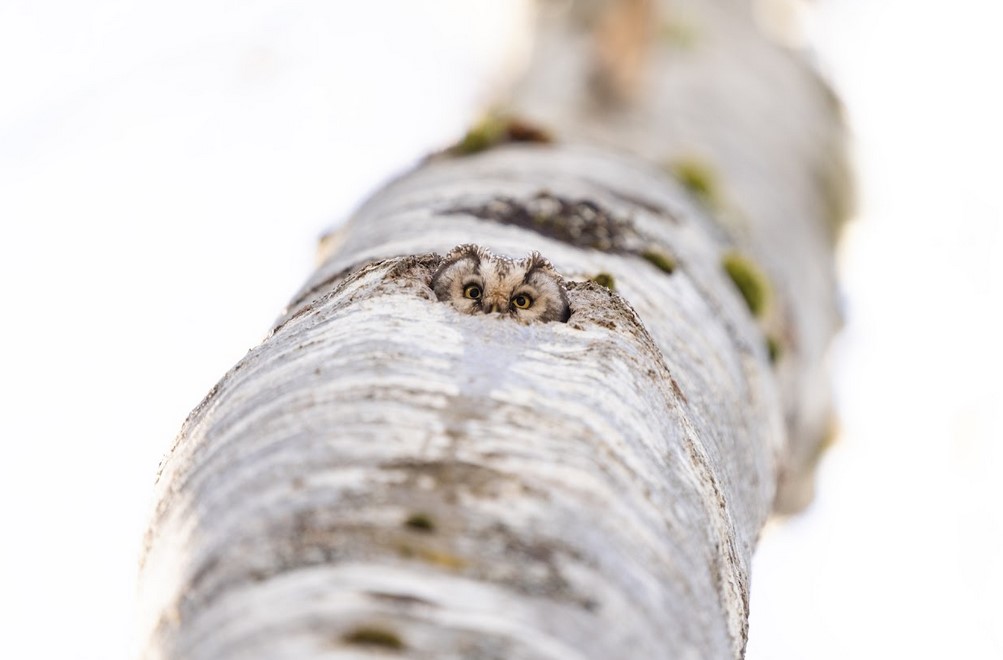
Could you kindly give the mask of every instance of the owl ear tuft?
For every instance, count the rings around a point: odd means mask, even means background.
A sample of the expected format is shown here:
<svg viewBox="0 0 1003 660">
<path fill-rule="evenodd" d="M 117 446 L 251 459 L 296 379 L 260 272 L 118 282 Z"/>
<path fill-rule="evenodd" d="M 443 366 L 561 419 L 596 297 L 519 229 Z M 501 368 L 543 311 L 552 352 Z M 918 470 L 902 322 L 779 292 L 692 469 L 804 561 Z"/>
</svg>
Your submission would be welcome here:
<svg viewBox="0 0 1003 660">
<path fill-rule="evenodd" d="M 532 251 L 524 261 L 527 273 L 537 270 L 544 270 L 554 274 L 557 274 L 551 262 L 536 251 Z"/>
</svg>

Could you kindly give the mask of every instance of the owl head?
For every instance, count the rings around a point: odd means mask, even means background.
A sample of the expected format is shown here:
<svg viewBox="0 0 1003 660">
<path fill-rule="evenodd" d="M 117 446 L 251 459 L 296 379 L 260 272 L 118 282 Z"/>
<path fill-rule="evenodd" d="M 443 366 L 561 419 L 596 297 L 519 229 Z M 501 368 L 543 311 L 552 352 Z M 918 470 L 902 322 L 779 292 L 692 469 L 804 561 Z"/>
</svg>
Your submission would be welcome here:
<svg viewBox="0 0 1003 660">
<path fill-rule="evenodd" d="M 480 246 L 467 244 L 456 247 L 445 256 L 441 265 L 432 277 L 431 286 L 439 301 L 449 303 L 459 311 L 469 314 L 498 314 L 512 318 L 524 323 L 557 321 L 566 323 L 571 313 L 562 279 L 553 268 L 549 261 L 535 251 L 526 258 L 518 260 L 497 256 Z"/>
</svg>

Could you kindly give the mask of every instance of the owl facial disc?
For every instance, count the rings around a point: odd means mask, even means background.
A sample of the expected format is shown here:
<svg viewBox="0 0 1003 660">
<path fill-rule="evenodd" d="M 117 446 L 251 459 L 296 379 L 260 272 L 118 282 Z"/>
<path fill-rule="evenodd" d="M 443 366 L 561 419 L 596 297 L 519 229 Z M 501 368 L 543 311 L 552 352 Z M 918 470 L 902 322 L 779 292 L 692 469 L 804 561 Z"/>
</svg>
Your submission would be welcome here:
<svg viewBox="0 0 1003 660">
<path fill-rule="evenodd" d="M 525 323 L 558 321 L 566 322 L 571 314 L 563 281 L 546 258 L 535 252 L 523 259 L 517 260 L 495 255 L 484 248 L 473 244 L 459 245 L 448 253 L 432 278 L 431 287 L 440 301 L 449 303 L 460 312 L 471 314 L 499 314 Z"/>
</svg>

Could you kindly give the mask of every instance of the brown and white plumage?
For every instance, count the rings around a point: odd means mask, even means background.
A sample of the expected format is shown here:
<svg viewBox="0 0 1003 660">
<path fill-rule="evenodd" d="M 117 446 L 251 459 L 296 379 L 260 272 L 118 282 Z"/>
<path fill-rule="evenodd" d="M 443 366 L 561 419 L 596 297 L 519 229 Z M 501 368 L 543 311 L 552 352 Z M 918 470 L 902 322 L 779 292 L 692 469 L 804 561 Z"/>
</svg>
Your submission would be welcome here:
<svg viewBox="0 0 1003 660">
<path fill-rule="evenodd" d="M 548 260 L 535 251 L 523 259 L 516 260 L 495 255 L 479 245 L 459 245 L 448 253 L 432 278 L 431 287 L 440 301 L 449 303 L 459 311 L 469 314 L 496 313 L 513 318 L 523 323 L 556 321 L 566 322 L 571 313 L 562 280 Z"/>
</svg>

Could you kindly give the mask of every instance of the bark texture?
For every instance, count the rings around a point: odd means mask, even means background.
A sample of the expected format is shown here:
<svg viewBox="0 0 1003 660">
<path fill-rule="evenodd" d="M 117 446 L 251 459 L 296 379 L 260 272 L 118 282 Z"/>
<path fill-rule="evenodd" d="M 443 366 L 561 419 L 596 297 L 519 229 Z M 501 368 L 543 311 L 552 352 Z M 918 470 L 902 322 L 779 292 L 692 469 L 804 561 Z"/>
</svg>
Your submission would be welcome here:
<svg viewBox="0 0 1003 660">
<path fill-rule="evenodd" d="M 739 2 L 672 3 L 695 27 L 697 43 L 680 52 L 655 29 L 677 15 L 650 3 L 573 3 L 561 12 L 545 8 L 533 71 L 507 107 L 546 131 L 506 121 L 419 166 L 377 194 L 322 245 L 322 262 L 262 343 L 229 372 L 189 417 L 162 468 L 142 569 L 146 658 L 327 658 L 381 653 L 420 658 L 739 658 L 747 635 L 750 557 L 782 478 L 781 509 L 803 503 L 810 467 L 829 419 L 821 360 L 835 323 L 827 197 L 839 175 L 836 116 L 824 89 L 793 55 L 764 41 Z M 470 241 L 513 256 L 540 250 L 566 278 L 572 314 L 568 323 L 524 325 L 502 318 L 463 315 L 435 299 L 428 283 L 445 250 Z M 719 172 L 714 196 L 694 185 L 688 148 Z M 588 280 L 602 274 L 616 282 L 614 291 Z M 677 180 L 660 165 L 676 162 Z"/>
</svg>

